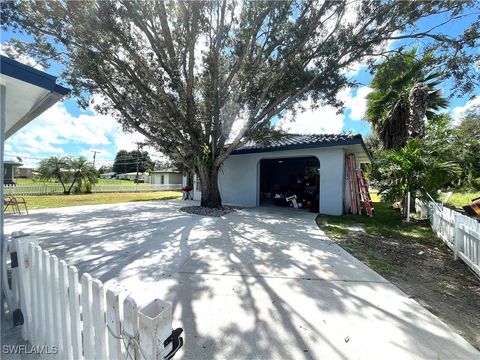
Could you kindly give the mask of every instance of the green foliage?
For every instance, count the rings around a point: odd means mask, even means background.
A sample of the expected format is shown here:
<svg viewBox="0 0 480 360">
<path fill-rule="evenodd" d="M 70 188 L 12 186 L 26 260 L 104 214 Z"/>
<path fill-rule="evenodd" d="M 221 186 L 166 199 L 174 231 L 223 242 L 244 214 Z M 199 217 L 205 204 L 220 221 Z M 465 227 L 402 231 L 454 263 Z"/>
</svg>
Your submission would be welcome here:
<svg viewBox="0 0 480 360">
<path fill-rule="evenodd" d="M 91 186 L 98 181 L 98 172 L 88 163 L 86 159 L 82 157 L 78 158 L 66 157 L 59 158 L 55 157 L 51 157 L 40 162 L 37 170 L 41 179 L 45 181 L 49 181 L 53 179 L 57 180 L 62 185 L 65 194 L 69 194 L 73 191 L 75 193 L 80 193 L 91 192 Z"/>
<path fill-rule="evenodd" d="M 458 126 L 454 128 L 452 154 L 456 157 L 461 169 L 461 174 L 458 185 L 461 186 L 469 186 L 480 190 L 480 106 L 476 106 L 465 113 Z"/>
<path fill-rule="evenodd" d="M 453 37 L 443 31 L 449 26 L 434 26 L 428 31 L 419 31 L 415 23 L 439 14 L 449 17 L 447 23 L 460 21 L 478 5 L 473 1 L 334 1 L 317 2 L 313 0 L 295 1 L 121 1 L 113 0 L 91 1 L 19 1 L 9 0 L 2 3 L 2 28 L 27 34 L 11 42 L 21 52 L 44 64 L 55 63 L 63 69 L 62 77 L 83 106 L 91 105 L 92 95 L 99 95 L 105 100 L 95 106 L 97 111 L 114 116 L 125 129 L 141 132 L 157 148 L 176 162 L 180 162 L 191 171 L 202 169 L 202 173 L 216 176 L 223 162 L 231 152 L 246 142 L 267 137 L 273 128 L 272 120 L 290 110 L 296 109 L 302 101 L 311 98 L 314 106 L 329 105 L 342 107 L 337 95 L 340 90 L 355 83 L 346 70 L 364 62 L 375 63 L 373 55 L 384 56 L 392 52 L 388 47 L 388 41 L 402 39 L 426 40 L 426 52 L 434 52 L 437 66 L 455 70 L 450 73 L 460 92 L 470 92 L 480 77 L 475 66 L 480 56 L 475 50 L 478 46 L 479 22 L 476 18 L 460 36 Z M 218 194 L 218 189 L 202 192 L 202 196 Z M 204 147 L 206 143 L 210 152 L 206 162 Z M 202 202 L 219 205 L 217 198 Z M 217 184 L 217 179 L 209 179 L 203 184 Z M 129 170 L 120 168 L 113 171 L 124 172 Z"/>
<path fill-rule="evenodd" d="M 66 184 L 71 181 L 72 175 L 70 171 L 71 163 L 71 159 L 67 157 L 63 157 L 59 158 L 53 156 L 49 158 L 41 160 L 38 166 L 37 170 L 39 174 L 39 178 L 44 181 L 49 181 L 53 179 L 57 180 L 62 186 L 64 190 L 64 193 L 67 193 L 67 189 Z"/>
<path fill-rule="evenodd" d="M 375 154 L 375 163 L 377 179 L 377 187 L 381 195 L 385 200 L 393 202 L 403 201 L 408 191 L 414 196 L 418 196 L 428 199 L 426 195 L 427 192 L 431 195 L 435 194 L 447 184 L 451 183 L 458 175 L 459 171 L 458 165 L 451 161 L 445 160 L 441 153 L 433 146 L 429 146 L 426 142 L 419 139 L 410 139 L 403 148 L 397 150 L 393 149 L 385 151 L 380 151 Z"/>
<path fill-rule="evenodd" d="M 141 151 L 133 150 L 131 151 L 121 150 L 117 152 L 112 169 L 115 173 L 122 173 L 137 172 L 137 161 L 138 163 L 138 171 L 141 173 L 152 170 L 154 165 L 147 151 Z"/>
<path fill-rule="evenodd" d="M 374 89 L 367 97 L 366 120 L 372 124 L 372 128 L 377 132 L 385 149 L 393 148 L 398 149 L 404 146 L 409 136 L 408 129 L 409 125 L 412 121 L 412 112 L 415 104 L 412 104 L 411 93 L 414 86 L 418 84 L 425 84 L 427 93 L 425 115 L 428 119 L 435 115 L 435 111 L 446 107 L 448 103 L 442 96 L 440 90 L 436 88 L 442 78 L 441 73 L 427 72 L 433 55 L 429 53 L 417 60 L 417 48 L 402 53 L 396 54 L 385 61 L 379 66 L 370 86 Z"/>
</svg>

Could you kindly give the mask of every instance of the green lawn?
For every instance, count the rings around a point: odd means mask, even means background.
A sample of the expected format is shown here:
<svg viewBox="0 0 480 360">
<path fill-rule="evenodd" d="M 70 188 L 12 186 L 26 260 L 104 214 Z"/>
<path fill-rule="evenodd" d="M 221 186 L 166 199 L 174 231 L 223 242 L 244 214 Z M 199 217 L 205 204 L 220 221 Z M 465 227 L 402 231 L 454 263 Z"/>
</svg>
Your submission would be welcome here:
<svg viewBox="0 0 480 360">
<path fill-rule="evenodd" d="M 116 185 L 132 185 L 136 184 L 133 181 L 129 180 L 106 179 L 105 179 L 99 179 L 97 184 L 101 184 L 105 185 L 109 184 Z M 46 183 L 51 184 L 55 184 L 59 182 L 53 181 L 48 181 L 38 180 L 34 181 L 33 179 L 22 179 L 18 178 L 14 180 L 17 184 L 18 185 L 23 185 L 42 184 Z"/>
<path fill-rule="evenodd" d="M 400 213 L 391 209 L 391 205 L 381 201 L 375 193 L 372 193 L 372 201 L 374 202 L 375 214 L 373 217 L 354 215 L 332 216 L 319 216 L 317 220 L 324 230 L 342 235 L 348 234 L 350 226 L 362 226 L 368 234 L 375 236 L 400 236 L 407 239 L 413 239 L 427 241 L 432 238 L 433 234 L 428 226 L 415 226 L 411 227 L 403 225 Z"/>
<path fill-rule="evenodd" d="M 364 262 L 376 271 L 382 274 L 395 273 L 399 272 L 399 267 L 388 259 L 382 259 L 376 250 L 367 245 L 365 241 L 359 241 L 364 235 L 370 239 L 381 239 L 381 241 L 387 241 L 391 239 L 405 243 L 427 245 L 431 246 L 432 244 L 439 245 L 439 241 L 433 233 L 429 225 L 427 224 L 406 225 L 402 223 L 402 218 L 399 212 L 392 209 L 390 205 L 380 200 L 376 193 L 371 193 L 374 204 L 375 214 L 371 217 L 356 215 L 329 216 L 325 215 L 319 215 L 316 220 L 319 227 L 330 237 L 338 241 L 340 245 L 360 260 Z"/>
<path fill-rule="evenodd" d="M 472 199 L 480 197 L 480 192 L 478 191 L 472 191 L 468 192 L 457 192 L 459 193 L 454 192 L 447 202 L 447 204 L 452 206 L 459 207 L 465 206 L 470 204 Z M 440 197 L 440 201 L 441 200 L 445 199 L 446 194 L 442 194 Z"/>
<path fill-rule="evenodd" d="M 375 212 L 373 217 L 354 215 L 332 216 L 318 215 L 316 219 L 319 228 L 325 232 L 327 236 L 351 254 L 403 290 L 412 298 L 421 301 L 422 305 L 446 322 L 475 346 L 480 349 L 480 339 L 477 335 L 480 328 L 480 318 L 477 317 L 480 304 L 480 284 L 466 264 L 459 260 L 455 262 L 452 251 L 432 232 L 428 221 L 418 220 L 408 224 L 404 224 L 400 213 L 392 209 L 390 204 L 380 201 L 377 196 L 372 196 L 374 202 Z M 479 194 L 473 193 L 459 194 L 458 193 L 450 202 L 460 205 Z"/>
<path fill-rule="evenodd" d="M 83 205 L 110 204 L 128 202 L 145 201 L 162 200 L 177 199 L 181 197 L 182 193 L 178 191 L 162 191 L 160 192 L 149 192 L 127 193 L 97 193 L 77 195 L 54 195 L 32 196 L 23 196 L 27 202 L 28 208 L 33 209 L 54 208 Z"/>
</svg>

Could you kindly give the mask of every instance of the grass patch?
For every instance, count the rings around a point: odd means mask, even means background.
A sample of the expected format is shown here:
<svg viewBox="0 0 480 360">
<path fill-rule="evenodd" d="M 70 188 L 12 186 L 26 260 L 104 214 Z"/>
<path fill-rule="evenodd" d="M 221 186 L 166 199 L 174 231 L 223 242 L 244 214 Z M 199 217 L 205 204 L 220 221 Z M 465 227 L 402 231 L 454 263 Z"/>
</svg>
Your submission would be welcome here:
<svg viewBox="0 0 480 360">
<path fill-rule="evenodd" d="M 373 217 L 369 217 L 356 215 L 330 216 L 321 216 L 317 218 L 317 224 L 328 233 L 330 232 L 334 235 L 346 235 L 349 231 L 350 227 L 361 226 L 370 235 L 374 236 L 391 237 L 399 237 L 407 240 L 427 242 L 432 241 L 435 237 L 428 224 L 417 225 L 413 226 L 406 226 L 402 223 L 402 219 L 400 214 L 391 208 L 389 204 L 378 201 L 374 201 L 375 213 Z"/>
<path fill-rule="evenodd" d="M 146 192 L 124 193 L 97 193 L 77 195 L 53 195 L 31 196 L 23 196 L 27 202 L 28 209 L 33 209 L 56 208 L 73 206 L 86 205 L 109 204 L 128 202 L 164 200 L 179 199 L 182 195 L 182 193 L 178 191 L 162 191 L 158 192 Z M 11 211 L 10 208 L 6 211 Z"/>
<path fill-rule="evenodd" d="M 377 196 L 371 196 L 374 202 L 375 214 L 373 218 L 356 215 L 332 216 L 319 215 L 316 220 L 319 227 L 332 239 L 348 252 L 393 283 L 413 298 L 421 301 L 422 305 L 439 317 L 480 350 L 480 319 L 477 312 L 480 307 L 480 283 L 463 261 L 454 261 L 453 253 L 431 230 L 428 222 L 421 222 L 405 225 L 399 212 L 392 210 L 390 205 L 379 200 Z M 455 195 L 450 201 L 459 205 L 475 197 L 476 193 L 464 193 Z"/>
<path fill-rule="evenodd" d="M 16 178 L 15 181 L 17 185 L 30 185 L 53 184 L 59 184 L 59 182 L 54 180 L 47 181 L 41 180 L 35 180 L 31 178 L 29 179 Z M 134 181 L 130 180 L 110 179 L 98 179 L 98 183 L 96 184 L 103 185 L 135 185 Z M 143 184 L 138 184 L 141 185 Z"/>
<path fill-rule="evenodd" d="M 476 191 L 472 191 L 468 192 L 456 193 L 454 192 L 447 202 L 447 205 L 449 205 L 457 207 L 461 207 L 470 204 L 472 199 L 480 197 L 480 192 Z M 441 202 L 445 199 L 446 195 L 447 194 L 442 194 L 440 197 Z"/>
</svg>

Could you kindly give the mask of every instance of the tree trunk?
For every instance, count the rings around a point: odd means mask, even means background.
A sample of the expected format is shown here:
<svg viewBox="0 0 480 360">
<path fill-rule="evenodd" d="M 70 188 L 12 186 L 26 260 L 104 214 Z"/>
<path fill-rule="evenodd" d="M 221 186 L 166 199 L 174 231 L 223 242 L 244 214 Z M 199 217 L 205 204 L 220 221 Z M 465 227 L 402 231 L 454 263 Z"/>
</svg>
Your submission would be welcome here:
<svg viewBox="0 0 480 360">
<path fill-rule="evenodd" d="M 198 176 L 200 177 L 201 189 L 202 194 L 201 197 L 201 206 L 211 208 L 215 208 L 222 207 L 222 203 L 218 185 L 218 167 L 199 167 Z"/>
</svg>

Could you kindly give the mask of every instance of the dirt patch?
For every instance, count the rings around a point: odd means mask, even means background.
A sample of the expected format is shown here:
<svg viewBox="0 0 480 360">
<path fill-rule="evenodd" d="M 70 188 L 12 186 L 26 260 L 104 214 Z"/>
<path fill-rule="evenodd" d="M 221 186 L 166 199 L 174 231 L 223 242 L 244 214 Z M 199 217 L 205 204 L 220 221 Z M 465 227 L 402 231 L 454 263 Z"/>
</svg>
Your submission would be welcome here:
<svg viewBox="0 0 480 360">
<path fill-rule="evenodd" d="M 454 261 L 452 251 L 438 239 L 433 236 L 429 241 L 418 242 L 400 237 L 373 236 L 362 230 L 362 224 L 343 225 L 346 231 L 326 231 L 328 235 L 346 250 L 386 278 L 445 322 L 453 329 L 478 349 L 480 349 L 480 281 L 461 260 Z M 319 222 L 320 228 L 324 228 L 321 218 Z"/>
</svg>

